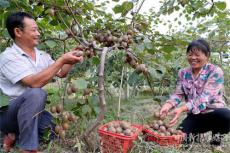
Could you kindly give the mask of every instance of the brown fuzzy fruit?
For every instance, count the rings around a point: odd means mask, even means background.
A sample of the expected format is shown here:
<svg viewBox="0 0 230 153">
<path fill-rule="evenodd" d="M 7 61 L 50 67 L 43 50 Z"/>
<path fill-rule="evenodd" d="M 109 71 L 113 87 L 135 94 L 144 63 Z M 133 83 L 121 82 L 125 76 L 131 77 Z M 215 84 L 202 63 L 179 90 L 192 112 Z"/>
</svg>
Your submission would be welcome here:
<svg viewBox="0 0 230 153">
<path fill-rule="evenodd" d="M 47 11 L 49 11 L 49 15 L 51 16 L 55 16 L 55 10 L 52 8 L 51 8 Z"/>
<path fill-rule="evenodd" d="M 62 124 L 62 128 L 65 130 L 69 129 L 69 124 L 65 122 L 63 123 Z"/>
<path fill-rule="evenodd" d="M 68 87 L 66 92 L 67 92 L 68 95 L 71 95 L 72 94 L 72 90 L 71 87 Z"/>
<path fill-rule="evenodd" d="M 163 125 L 164 124 L 162 120 L 158 120 L 157 122 L 159 126 Z"/>
<path fill-rule="evenodd" d="M 166 132 L 166 127 L 162 125 L 162 126 L 159 127 L 159 130 L 164 133 Z"/>
<path fill-rule="evenodd" d="M 91 93 L 91 89 L 87 88 L 83 91 L 83 96 L 89 95 Z"/>
<path fill-rule="evenodd" d="M 58 125 L 55 126 L 55 131 L 58 135 L 61 129 L 62 131 L 62 127 Z"/>
<path fill-rule="evenodd" d="M 74 53 L 75 56 L 80 57 L 84 55 L 83 51 L 78 50 L 78 51 Z"/>
<path fill-rule="evenodd" d="M 136 69 L 136 73 L 139 74 L 142 72 L 145 72 L 146 66 L 145 64 L 140 64 L 138 65 L 137 65 Z"/>
<path fill-rule="evenodd" d="M 160 118 L 160 113 L 159 112 L 155 112 L 154 115 L 156 118 Z"/>
<path fill-rule="evenodd" d="M 57 113 L 57 110 L 55 106 L 52 106 L 50 110 L 52 114 L 53 113 Z"/>
<path fill-rule="evenodd" d="M 156 124 L 153 125 L 153 129 L 156 130 L 158 130 L 160 126 L 156 123 Z"/>
<path fill-rule="evenodd" d="M 116 133 L 122 133 L 122 128 L 121 127 L 117 127 L 116 129 Z"/>
<path fill-rule="evenodd" d="M 65 134 L 66 134 L 64 130 L 60 130 L 59 133 L 60 138 L 64 139 L 65 138 Z"/>
<path fill-rule="evenodd" d="M 57 113 L 61 113 L 63 110 L 63 106 L 60 104 L 56 106 Z"/>
<path fill-rule="evenodd" d="M 63 116 L 63 121 L 65 122 L 70 121 L 68 120 L 69 116 L 70 115 L 66 114 L 64 115 Z"/>
<path fill-rule="evenodd" d="M 131 136 L 132 132 L 130 129 L 125 129 L 127 130 L 124 130 L 123 134 L 124 132 L 124 135 Z"/>
<path fill-rule="evenodd" d="M 120 124 L 121 127 L 126 130 L 127 129 L 129 129 L 131 125 L 129 125 L 131 124 L 125 121 L 122 121 Z"/>
<path fill-rule="evenodd" d="M 116 129 L 113 127 L 109 127 L 108 130 L 109 132 L 116 133 Z"/>
</svg>

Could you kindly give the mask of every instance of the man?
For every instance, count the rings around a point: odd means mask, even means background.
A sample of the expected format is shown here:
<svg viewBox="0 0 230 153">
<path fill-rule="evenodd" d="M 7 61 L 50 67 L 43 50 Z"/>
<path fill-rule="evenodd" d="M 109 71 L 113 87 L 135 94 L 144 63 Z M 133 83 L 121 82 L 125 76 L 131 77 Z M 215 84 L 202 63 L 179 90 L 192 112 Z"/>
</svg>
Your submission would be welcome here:
<svg viewBox="0 0 230 153">
<path fill-rule="evenodd" d="M 10 98 L 8 106 L 0 109 L 0 130 L 5 134 L 4 138 L 5 148 L 8 152 L 15 139 L 15 134 L 18 139 L 18 144 L 19 148 L 22 153 L 38 153 L 39 141 L 39 137 L 47 127 L 54 128 L 55 125 L 51 122 L 52 118 L 51 114 L 46 111 L 44 111 L 47 94 L 42 88 L 44 86 L 55 76 L 61 77 L 65 77 L 71 69 L 72 65 L 84 59 L 82 56 L 78 57 L 74 55 L 77 51 L 75 50 L 64 54 L 54 62 L 47 53 L 40 51 L 35 47 L 39 42 L 39 37 L 40 35 L 38 27 L 32 16 L 24 12 L 16 12 L 7 17 L 6 24 L 7 30 L 14 41 L 13 45 L 0 54 L 0 90 L 2 93 Z"/>
</svg>

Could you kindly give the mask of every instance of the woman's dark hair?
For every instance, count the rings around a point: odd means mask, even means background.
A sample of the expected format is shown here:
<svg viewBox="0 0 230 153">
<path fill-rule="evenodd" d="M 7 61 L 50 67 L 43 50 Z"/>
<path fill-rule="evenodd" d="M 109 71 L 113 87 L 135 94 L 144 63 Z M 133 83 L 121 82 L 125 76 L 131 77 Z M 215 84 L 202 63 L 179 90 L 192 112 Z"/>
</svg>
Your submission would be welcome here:
<svg viewBox="0 0 230 153">
<path fill-rule="evenodd" d="M 22 28 L 22 29 L 24 28 L 24 24 L 23 21 L 25 17 L 32 19 L 34 18 L 29 14 L 24 12 L 16 12 L 11 14 L 7 17 L 6 22 L 6 27 L 8 31 L 8 32 L 12 39 L 15 39 L 15 35 L 14 30 L 16 28 Z"/>
<path fill-rule="evenodd" d="M 191 50 L 196 49 L 200 49 L 208 58 L 210 55 L 210 48 L 208 42 L 203 39 L 196 39 L 198 40 L 194 40 L 188 45 L 187 49 L 187 53 L 189 53 Z"/>
</svg>

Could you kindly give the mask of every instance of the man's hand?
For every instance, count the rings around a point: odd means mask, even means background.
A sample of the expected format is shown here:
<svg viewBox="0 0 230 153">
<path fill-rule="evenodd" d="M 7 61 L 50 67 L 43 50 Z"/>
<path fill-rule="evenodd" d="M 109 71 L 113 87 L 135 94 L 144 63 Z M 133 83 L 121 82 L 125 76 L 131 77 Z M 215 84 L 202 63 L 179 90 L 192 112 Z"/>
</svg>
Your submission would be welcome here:
<svg viewBox="0 0 230 153">
<path fill-rule="evenodd" d="M 74 50 L 75 51 L 71 51 L 66 53 L 61 56 L 61 57 L 63 64 L 71 64 L 72 65 L 78 62 L 82 62 L 83 60 L 83 56 L 76 56 L 78 53 L 78 51 Z"/>
<path fill-rule="evenodd" d="M 168 114 L 169 110 L 173 107 L 172 104 L 168 103 L 165 103 L 162 107 L 160 111 L 160 117 L 165 118 Z"/>
</svg>

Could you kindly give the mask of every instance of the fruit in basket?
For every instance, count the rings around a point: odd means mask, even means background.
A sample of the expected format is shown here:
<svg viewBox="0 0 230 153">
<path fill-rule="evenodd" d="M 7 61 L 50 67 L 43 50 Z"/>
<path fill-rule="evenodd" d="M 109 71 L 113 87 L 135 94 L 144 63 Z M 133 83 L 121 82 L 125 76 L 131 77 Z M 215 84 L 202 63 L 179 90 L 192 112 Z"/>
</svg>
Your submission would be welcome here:
<svg viewBox="0 0 230 153">
<path fill-rule="evenodd" d="M 161 120 L 158 120 L 157 122 L 159 126 L 163 125 L 165 123 Z"/>
<path fill-rule="evenodd" d="M 108 131 L 114 133 L 116 133 L 116 129 L 113 127 L 108 127 Z"/>
<path fill-rule="evenodd" d="M 165 133 L 167 131 L 165 126 L 161 125 L 159 128 L 159 130 L 163 133 Z"/>
<path fill-rule="evenodd" d="M 127 130 L 124 130 L 124 133 L 123 131 L 124 135 L 131 136 L 132 135 L 132 131 L 129 129 L 125 129 Z"/>
<path fill-rule="evenodd" d="M 116 133 L 122 133 L 123 130 L 122 129 L 119 125 L 116 129 Z"/>
<path fill-rule="evenodd" d="M 158 125 L 160 124 L 155 123 L 152 128 L 155 130 L 158 130 L 160 126 Z"/>
<path fill-rule="evenodd" d="M 120 125 L 123 129 L 127 129 L 131 127 L 131 124 L 125 121 L 122 121 L 120 124 Z"/>
</svg>

